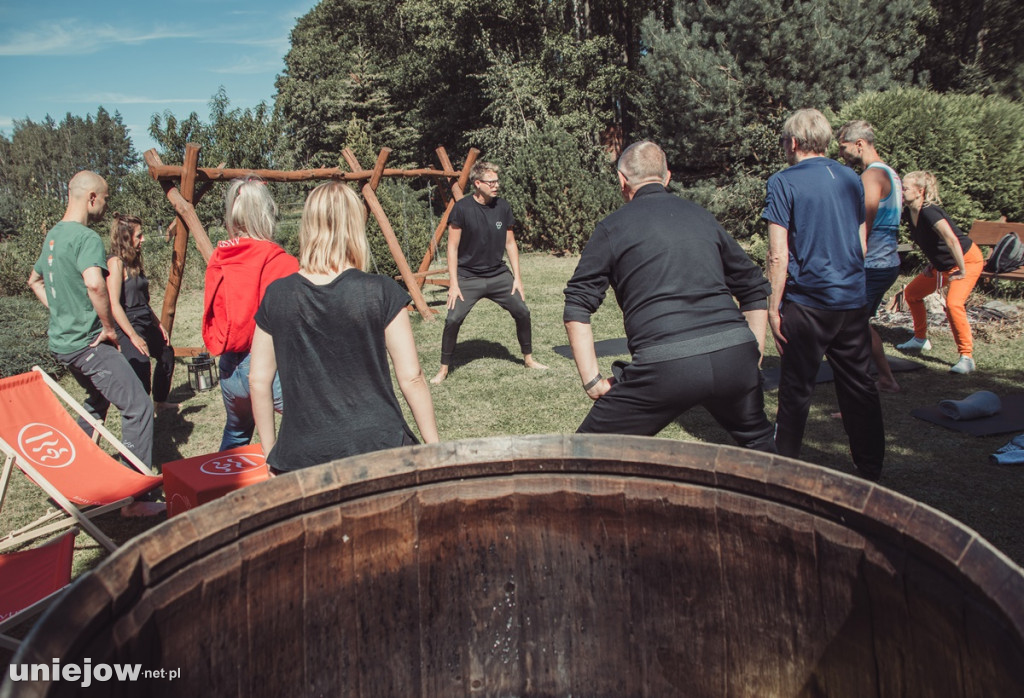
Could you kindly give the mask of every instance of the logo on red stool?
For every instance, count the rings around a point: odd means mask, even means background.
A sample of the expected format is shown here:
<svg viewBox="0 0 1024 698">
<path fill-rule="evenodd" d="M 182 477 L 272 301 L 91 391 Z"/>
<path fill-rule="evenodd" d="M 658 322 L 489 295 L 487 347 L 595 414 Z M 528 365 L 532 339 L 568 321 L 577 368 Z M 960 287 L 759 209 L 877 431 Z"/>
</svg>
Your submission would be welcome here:
<svg viewBox="0 0 1024 698">
<path fill-rule="evenodd" d="M 260 469 L 265 466 L 265 456 L 254 454 L 231 454 L 205 461 L 200 467 L 201 472 L 211 475 L 236 475 Z"/>
<path fill-rule="evenodd" d="M 76 453 L 73 444 L 67 436 L 57 429 L 46 424 L 38 423 L 31 423 L 22 428 L 18 436 L 18 445 L 24 456 L 37 465 L 52 468 L 62 468 L 68 466 L 74 461 Z"/>
<path fill-rule="evenodd" d="M 188 497 L 178 493 L 174 493 L 168 501 L 168 516 L 173 516 L 179 513 L 183 513 L 191 508 L 191 503 Z"/>
</svg>

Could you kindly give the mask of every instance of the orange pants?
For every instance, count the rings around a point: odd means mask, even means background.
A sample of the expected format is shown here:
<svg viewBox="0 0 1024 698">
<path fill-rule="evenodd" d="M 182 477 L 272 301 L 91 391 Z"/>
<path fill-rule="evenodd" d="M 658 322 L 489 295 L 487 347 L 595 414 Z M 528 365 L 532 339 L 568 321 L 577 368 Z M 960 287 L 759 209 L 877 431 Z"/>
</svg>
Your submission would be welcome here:
<svg viewBox="0 0 1024 698">
<path fill-rule="evenodd" d="M 983 270 L 984 260 L 978 245 L 974 245 L 964 254 L 965 270 L 964 278 L 950 281 L 949 276 L 958 271 L 955 267 L 949 271 L 941 272 L 934 270 L 920 274 L 904 288 L 904 298 L 908 305 L 913 318 L 914 336 L 919 339 L 925 339 L 927 335 L 927 314 L 923 300 L 927 296 L 948 285 L 946 300 L 946 313 L 949 320 L 954 340 L 960 355 L 972 357 L 973 339 L 965 306 L 966 300 L 975 286 Z"/>
</svg>

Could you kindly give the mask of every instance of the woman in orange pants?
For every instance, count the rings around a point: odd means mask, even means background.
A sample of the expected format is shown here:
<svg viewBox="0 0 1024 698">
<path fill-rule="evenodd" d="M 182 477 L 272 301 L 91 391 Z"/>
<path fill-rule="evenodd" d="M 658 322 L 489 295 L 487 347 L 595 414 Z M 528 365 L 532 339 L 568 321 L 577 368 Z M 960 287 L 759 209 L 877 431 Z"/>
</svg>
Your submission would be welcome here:
<svg viewBox="0 0 1024 698">
<path fill-rule="evenodd" d="M 929 261 L 928 268 L 907 285 L 904 291 L 904 298 L 908 304 L 913 318 L 914 338 L 896 347 L 905 351 L 918 351 L 931 349 L 931 344 L 927 337 L 927 316 L 923 298 L 947 285 L 946 312 L 960 357 L 950 370 L 954 373 L 967 374 L 975 370 L 973 355 L 973 340 L 965 306 L 966 300 L 975 286 L 983 269 L 984 261 L 981 251 L 956 225 L 939 206 L 938 186 L 935 178 L 930 172 L 916 171 L 903 176 L 904 202 L 908 208 L 911 238 L 921 249 Z"/>
</svg>

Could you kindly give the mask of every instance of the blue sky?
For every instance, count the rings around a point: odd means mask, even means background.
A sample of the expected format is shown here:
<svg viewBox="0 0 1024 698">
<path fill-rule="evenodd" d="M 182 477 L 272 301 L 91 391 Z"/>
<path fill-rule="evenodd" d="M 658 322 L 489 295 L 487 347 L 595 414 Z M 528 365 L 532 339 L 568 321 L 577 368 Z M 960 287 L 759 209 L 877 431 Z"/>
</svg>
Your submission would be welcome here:
<svg viewBox="0 0 1024 698">
<path fill-rule="evenodd" d="M 99 0 L 92 2 L 57 0 L 0 0 L 0 130 L 10 138 L 14 119 L 43 120 L 48 113 L 58 122 L 68 113 L 84 117 L 102 106 L 112 114 L 118 111 L 129 129 L 136 149 L 140 154 L 155 145 L 146 133 L 153 114 L 168 110 L 181 119 L 194 111 L 207 121 L 209 99 L 223 85 L 233 107 L 251 107 L 262 101 L 273 104 L 275 77 L 283 71 L 290 33 L 297 19 L 314 7 L 319 0 L 179 0 L 171 4 L 147 0 Z"/>
</svg>

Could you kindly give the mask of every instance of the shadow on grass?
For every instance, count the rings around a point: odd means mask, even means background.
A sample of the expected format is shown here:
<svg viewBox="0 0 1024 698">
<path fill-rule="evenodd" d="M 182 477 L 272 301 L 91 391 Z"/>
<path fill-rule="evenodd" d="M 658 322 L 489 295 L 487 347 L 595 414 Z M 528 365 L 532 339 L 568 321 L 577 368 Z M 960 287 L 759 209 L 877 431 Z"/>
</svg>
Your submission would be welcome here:
<svg viewBox="0 0 1024 698">
<path fill-rule="evenodd" d="M 523 359 L 510 353 L 507 347 L 503 344 L 487 340 L 473 339 L 458 344 L 453 355 L 449 371 L 453 372 L 477 360 L 486 359 L 494 359 L 507 361 L 519 365 L 523 365 Z"/>
<path fill-rule="evenodd" d="M 178 411 L 165 411 L 158 413 L 154 421 L 153 464 L 160 464 L 185 458 L 181 449 L 187 445 L 195 427 L 189 417 L 203 410 L 202 406 L 181 407 Z M 168 398 L 173 402 L 180 402 L 192 394 L 190 390 L 178 388 Z"/>
</svg>

